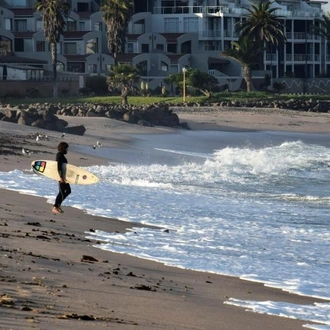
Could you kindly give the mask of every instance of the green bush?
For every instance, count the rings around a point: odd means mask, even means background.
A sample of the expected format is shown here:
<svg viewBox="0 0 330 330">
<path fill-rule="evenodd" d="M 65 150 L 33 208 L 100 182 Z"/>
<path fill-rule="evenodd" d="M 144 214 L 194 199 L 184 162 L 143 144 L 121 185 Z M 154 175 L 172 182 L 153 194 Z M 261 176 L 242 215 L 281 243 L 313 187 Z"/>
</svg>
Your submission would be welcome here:
<svg viewBox="0 0 330 330">
<path fill-rule="evenodd" d="M 94 95 L 105 95 L 108 91 L 107 78 L 104 76 L 91 76 L 86 78 L 86 85 L 85 87 L 89 89 Z"/>
</svg>

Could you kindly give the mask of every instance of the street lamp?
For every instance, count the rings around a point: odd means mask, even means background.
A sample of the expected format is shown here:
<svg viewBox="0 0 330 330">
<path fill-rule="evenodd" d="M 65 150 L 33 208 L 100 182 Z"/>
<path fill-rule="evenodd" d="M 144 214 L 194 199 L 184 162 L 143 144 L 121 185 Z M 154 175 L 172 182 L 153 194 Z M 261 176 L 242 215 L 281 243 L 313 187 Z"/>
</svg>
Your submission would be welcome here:
<svg viewBox="0 0 330 330">
<path fill-rule="evenodd" d="M 183 102 L 186 102 L 186 75 L 185 75 L 187 70 L 184 66 L 182 69 L 183 77 Z"/>
</svg>

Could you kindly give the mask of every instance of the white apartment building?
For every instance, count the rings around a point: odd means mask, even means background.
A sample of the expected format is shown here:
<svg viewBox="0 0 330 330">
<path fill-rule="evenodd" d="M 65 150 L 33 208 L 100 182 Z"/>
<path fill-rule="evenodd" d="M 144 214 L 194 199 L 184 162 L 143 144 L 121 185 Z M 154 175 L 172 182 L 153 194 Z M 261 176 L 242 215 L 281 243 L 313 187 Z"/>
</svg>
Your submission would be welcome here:
<svg viewBox="0 0 330 330">
<path fill-rule="evenodd" d="M 236 84 L 240 84 L 242 75 L 240 66 L 236 62 L 221 57 L 221 52 L 230 45 L 232 40 L 239 39 L 235 32 L 235 25 L 242 17 L 250 5 L 249 0 L 135 0 L 135 12 L 129 23 L 124 53 L 118 55 L 118 61 L 135 65 L 141 69 L 143 79 L 149 82 L 150 86 L 159 86 L 168 74 L 180 72 L 184 68 L 198 68 L 215 76 L 221 84 L 229 84 L 234 89 Z M 255 76 L 264 77 L 267 73 L 273 78 L 293 77 L 298 78 L 315 78 L 330 73 L 330 49 L 327 41 L 313 33 L 313 28 L 322 18 L 322 1 L 278 0 L 272 4 L 279 9 L 275 12 L 283 20 L 287 41 L 280 49 L 267 50 L 264 54 L 263 71 L 254 72 Z M 4 75 L 3 66 L 25 69 L 27 79 L 39 79 L 51 74 L 51 59 L 49 49 L 42 28 L 42 17 L 34 8 L 35 0 L 0 0 L 0 79 L 9 79 L 8 74 Z M 114 60 L 107 50 L 106 30 L 99 7 L 99 0 L 69 0 L 72 9 L 68 19 L 66 29 L 58 45 L 58 74 L 82 75 L 97 74 L 106 74 L 108 67 L 114 64 Z M 40 73 L 40 68 L 44 69 L 45 73 Z"/>
</svg>

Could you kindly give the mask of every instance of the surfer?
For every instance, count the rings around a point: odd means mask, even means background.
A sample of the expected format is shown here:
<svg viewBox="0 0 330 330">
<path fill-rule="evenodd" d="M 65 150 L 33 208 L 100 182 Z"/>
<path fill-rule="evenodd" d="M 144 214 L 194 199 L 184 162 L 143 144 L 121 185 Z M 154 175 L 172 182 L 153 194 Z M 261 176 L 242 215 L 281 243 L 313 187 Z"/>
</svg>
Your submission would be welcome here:
<svg viewBox="0 0 330 330">
<path fill-rule="evenodd" d="M 67 160 L 65 156 L 65 154 L 67 154 L 69 146 L 66 142 L 61 142 L 58 146 L 58 152 L 56 155 L 57 167 L 58 173 L 60 177 L 59 184 L 59 191 L 55 201 L 55 203 L 52 210 L 53 213 L 63 213 L 63 210 L 61 209 L 61 205 L 67 196 L 71 193 L 71 189 L 70 184 L 66 182 L 66 170 Z"/>
</svg>

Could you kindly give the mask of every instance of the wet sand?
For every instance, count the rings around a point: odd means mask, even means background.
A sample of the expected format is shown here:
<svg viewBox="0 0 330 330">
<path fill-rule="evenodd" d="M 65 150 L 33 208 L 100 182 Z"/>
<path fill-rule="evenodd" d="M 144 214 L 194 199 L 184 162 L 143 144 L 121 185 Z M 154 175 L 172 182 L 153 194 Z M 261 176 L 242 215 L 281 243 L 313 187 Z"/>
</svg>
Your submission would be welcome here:
<svg viewBox="0 0 330 330">
<path fill-rule="evenodd" d="M 65 214 L 53 215 L 50 211 L 52 206 L 43 198 L 25 195 L 16 192 L 0 189 L 1 198 L 0 209 L 0 329 L 101 329 L 105 328 L 122 329 L 196 329 L 255 330 L 302 329 L 303 321 L 247 312 L 243 309 L 224 304 L 229 298 L 291 302 L 297 304 L 312 304 L 320 300 L 291 294 L 256 283 L 241 280 L 237 278 L 180 269 L 145 260 L 94 248 L 95 241 L 88 241 L 86 232 L 96 229 L 112 232 L 124 232 L 129 226 L 138 226 L 113 219 L 91 216 L 75 208 L 65 207 Z M 185 110 L 178 113 L 181 121 L 187 121 L 191 129 L 240 130 L 275 130 L 324 133 L 329 132 L 330 114 L 310 115 L 304 113 L 259 113 L 255 110 L 247 111 L 217 111 L 203 113 L 189 112 Z M 0 171 L 22 170 L 29 169 L 32 158 L 54 158 L 57 144 L 63 139 L 60 133 L 38 130 L 30 127 L 0 122 L 1 161 Z M 85 136 L 66 135 L 64 139 L 71 145 L 84 145 L 92 147 L 98 139 L 104 146 L 132 148 L 130 134 L 144 134 L 171 133 L 177 130 L 161 127 L 148 128 L 128 124 L 105 118 L 89 118 L 67 117 L 70 124 L 85 124 L 87 129 Z M 109 159 L 71 152 L 67 155 L 70 162 L 84 166 L 109 163 Z M 22 156 L 21 147 L 33 151 L 33 157 Z M 36 134 L 47 134 L 47 139 L 35 140 Z"/>
</svg>

